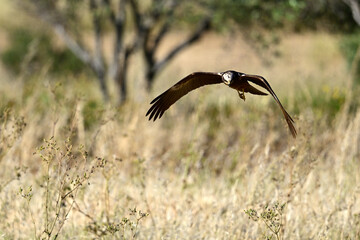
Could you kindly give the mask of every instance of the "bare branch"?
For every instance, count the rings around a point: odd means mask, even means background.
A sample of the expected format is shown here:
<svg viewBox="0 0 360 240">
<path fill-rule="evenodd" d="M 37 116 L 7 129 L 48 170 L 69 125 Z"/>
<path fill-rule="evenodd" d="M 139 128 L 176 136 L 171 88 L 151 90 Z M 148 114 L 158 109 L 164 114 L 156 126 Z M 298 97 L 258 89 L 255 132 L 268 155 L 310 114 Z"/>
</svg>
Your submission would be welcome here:
<svg viewBox="0 0 360 240">
<path fill-rule="evenodd" d="M 192 43 L 200 39 L 201 35 L 210 28 L 210 20 L 209 18 L 205 18 L 200 24 L 199 26 L 191 36 L 183 42 L 181 43 L 168 53 L 168 54 L 165 58 L 154 65 L 152 71 L 156 72 L 160 70 L 174 57 L 182 50 L 187 47 Z"/>
<path fill-rule="evenodd" d="M 113 10 L 109 0 L 104 0 L 104 2 L 110 12 L 110 20 L 114 28 L 115 32 L 115 38 L 113 56 L 113 60 L 108 70 L 108 74 L 111 78 L 117 82 L 119 90 L 119 104 L 123 103 L 127 97 L 126 74 L 127 75 L 128 56 L 131 54 L 127 54 L 128 50 L 124 46 L 124 31 L 126 19 L 126 15 L 125 6 L 126 0 L 119 0 L 118 7 L 118 14 Z"/>
<path fill-rule="evenodd" d="M 168 31 L 170 26 L 171 20 L 177 5 L 178 5 L 178 1 L 177 0 L 173 0 L 170 4 L 170 5 L 165 15 L 166 20 L 165 21 L 161 27 L 160 30 L 155 38 L 154 42 L 152 47 L 154 52 L 155 52 L 161 41 L 165 35 Z"/>
<path fill-rule="evenodd" d="M 114 28 L 115 32 L 115 38 L 113 54 L 113 60 L 108 70 L 108 74 L 112 79 L 117 80 L 119 74 L 120 68 L 120 53 L 123 49 L 123 39 L 126 17 L 125 4 L 125 0 L 120 0 L 118 4 L 118 14 L 116 14 L 111 5 L 110 0 L 104 0 L 104 2 L 110 13 L 110 20 Z"/>
<path fill-rule="evenodd" d="M 158 48 L 159 44 L 165 35 L 168 31 L 170 26 L 170 22 L 168 21 L 166 21 L 162 26 L 160 30 L 155 38 L 154 42 L 152 47 L 155 52 L 157 48 Z"/>
<path fill-rule="evenodd" d="M 80 40 L 67 31 L 66 24 L 69 22 L 58 6 L 57 1 L 39 0 L 29 0 L 32 4 L 34 9 L 36 9 L 37 15 L 50 25 L 71 51 L 82 61 L 93 69 L 97 76 L 105 99 L 108 99 L 108 95 L 105 78 L 106 74 L 117 82 L 119 87 L 121 100 L 126 99 L 126 75 L 129 57 L 133 54 L 135 50 L 140 49 L 144 52 L 145 61 L 147 65 L 146 74 L 148 86 L 151 86 L 155 75 L 174 57 L 181 51 L 191 44 L 198 40 L 209 27 L 210 23 L 210 18 L 206 18 L 201 22 L 196 30 L 184 41 L 174 48 L 160 61 L 156 61 L 155 56 L 161 41 L 170 29 L 176 7 L 182 1 L 178 0 L 152 0 L 151 8 L 141 9 L 140 0 L 88 0 L 92 16 L 95 46 L 93 55 Z M 115 32 L 115 38 L 113 50 L 113 58 L 110 64 L 106 64 L 104 56 L 103 41 L 103 20 L 109 20 Z M 126 44 L 124 38 L 127 16 L 126 5 L 132 13 L 136 33 L 133 40 Z"/>
<path fill-rule="evenodd" d="M 103 95 L 106 102 L 109 98 L 105 80 L 105 76 L 104 63 L 102 52 L 102 43 L 101 34 L 100 17 L 93 10 L 94 17 L 95 43 L 96 47 L 95 52 L 95 56 L 92 56 L 89 50 L 87 50 L 85 46 L 81 44 L 81 41 L 77 41 L 77 39 L 70 35 L 66 29 L 66 18 L 63 17 L 61 11 L 57 8 L 56 1 L 38 0 L 29 0 L 28 3 L 30 4 L 23 4 L 19 1 L 19 5 L 25 7 L 29 7 L 28 12 L 29 12 L 35 15 L 50 26 L 56 34 L 66 45 L 71 52 L 85 64 L 91 68 L 95 72 L 100 83 L 101 90 Z M 97 8 L 95 0 L 90 0 L 90 7 L 94 10 Z"/>
<path fill-rule="evenodd" d="M 129 52 L 131 52 L 138 47 L 141 46 L 145 49 L 146 49 L 146 44 L 149 36 L 150 30 L 150 26 L 149 21 L 145 21 L 146 16 L 141 14 L 139 9 L 138 2 L 135 0 L 129 0 L 131 9 L 134 16 L 134 20 L 136 27 L 137 35 L 133 42 L 131 46 L 129 46 Z"/>
<path fill-rule="evenodd" d="M 107 10 L 110 14 L 110 19 L 113 24 L 117 23 L 116 22 L 116 15 L 111 6 L 110 0 L 103 0 L 104 4 L 107 8 Z M 120 3 L 122 2 L 121 0 Z"/>
<path fill-rule="evenodd" d="M 31 0 L 36 15 L 44 22 L 50 24 L 54 31 L 57 35 L 67 46 L 73 53 L 75 55 L 84 63 L 94 68 L 94 64 L 90 52 L 82 45 L 78 42 L 66 31 L 64 23 L 60 20 L 61 18 L 55 11 L 52 5 L 44 4 L 40 4 L 35 0 Z"/>
<path fill-rule="evenodd" d="M 142 27 L 141 16 L 137 1 L 135 0 L 129 0 L 132 12 L 134 16 L 134 19 L 137 30 L 139 33 L 142 29 Z"/>
<path fill-rule="evenodd" d="M 175 9 L 178 4 L 178 0 L 165 0 L 167 1 L 161 0 L 153 0 L 153 5 L 150 12 L 149 16 L 153 25 L 156 25 L 156 22 L 158 22 L 160 18 L 165 17 L 171 17 L 171 14 L 169 13 L 173 13 Z"/>
<path fill-rule="evenodd" d="M 52 23 L 52 27 L 53 27 L 55 32 L 58 36 L 61 40 L 62 39 L 67 46 L 72 52 L 74 54 L 83 62 L 88 65 L 90 65 L 93 69 L 95 65 L 91 56 L 89 52 L 82 46 L 75 41 L 66 31 L 63 25 L 58 23 Z"/>
<path fill-rule="evenodd" d="M 95 1 L 96 0 L 91 0 L 90 3 L 90 8 L 92 12 L 93 16 L 94 33 L 95 43 L 95 47 L 94 66 L 97 73 L 98 74 L 104 74 L 104 64 L 102 50 L 102 45 L 101 24 L 101 20 L 99 14 L 99 8 Z"/>
<path fill-rule="evenodd" d="M 106 81 L 105 76 L 105 66 L 103 53 L 102 38 L 102 29 L 101 22 L 100 9 L 95 0 L 90 0 L 90 9 L 92 13 L 93 19 L 94 31 L 95 47 L 95 51 L 93 63 L 93 67 L 100 83 L 101 90 L 105 99 L 106 102 L 109 98 Z"/>
<path fill-rule="evenodd" d="M 343 0 L 351 9 L 353 17 L 357 24 L 360 26 L 360 6 L 358 1 L 356 0 Z"/>
</svg>

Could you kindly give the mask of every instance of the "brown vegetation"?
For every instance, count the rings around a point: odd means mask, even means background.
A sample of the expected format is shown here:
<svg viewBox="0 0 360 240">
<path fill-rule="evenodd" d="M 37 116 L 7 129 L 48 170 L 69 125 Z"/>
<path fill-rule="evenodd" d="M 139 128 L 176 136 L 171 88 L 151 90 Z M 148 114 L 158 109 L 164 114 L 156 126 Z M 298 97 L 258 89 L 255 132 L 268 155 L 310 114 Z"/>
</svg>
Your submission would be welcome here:
<svg viewBox="0 0 360 240">
<path fill-rule="evenodd" d="M 325 34 L 288 35 L 280 44 L 261 55 L 252 48 L 240 35 L 224 37 L 210 33 L 196 45 L 180 54 L 159 77 L 151 96 L 135 95 L 133 89 L 143 82 L 135 69 L 142 66 L 134 57 L 130 73 L 134 80 L 130 86 L 133 99 L 119 109 L 103 105 L 96 84 L 80 79 L 69 81 L 50 78 L 45 69 L 37 76 L 27 76 L 25 72 L 19 79 L 12 79 L 1 68 L 0 87 L 0 176 L 0 235 L 6 239 L 49 237 L 85 239 L 91 238 L 162 239 L 256 239 L 272 235 L 285 239 L 356 239 L 360 237 L 360 174 L 359 170 L 360 142 L 360 112 L 349 110 L 356 100 L 352 96 L 345 62 L 338 51 L 336 37 Z M 196 94 L 190 94 L 176 105 L 157 123 L 148 122 L 145 113 L 152 98 L 192 71 L 219 71 L 230 69 L 265 75 L 288 111 L 294 116 L 299 135 L 296 140 L 292 139 L 277 107 L 270 97 L 255 97 L 248 95 L 245 103 L 230 89 L 203 88 Z M 281 230 L 275 234 L 253 212 L 269 219 L 268 224 L 281 222 Z M 169 46 L 183 33 L 175 33 L 166 40 Z M 284 205 L 280 219 L 270 216 Z M 278 57 L 274 58 L 270 51 L 278 51 Z"/>
</svg>

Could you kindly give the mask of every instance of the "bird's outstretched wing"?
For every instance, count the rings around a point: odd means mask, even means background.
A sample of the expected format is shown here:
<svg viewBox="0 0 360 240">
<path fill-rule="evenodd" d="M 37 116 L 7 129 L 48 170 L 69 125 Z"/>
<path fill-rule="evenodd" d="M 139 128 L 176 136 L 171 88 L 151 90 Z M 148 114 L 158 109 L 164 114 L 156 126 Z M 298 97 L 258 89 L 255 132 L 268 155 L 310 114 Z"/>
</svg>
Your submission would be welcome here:
<svg viewBox="0 0 360 240">
<path fill-rule="evenodd" d="M 280 107 L 282 111 L 288 125 L 291 133 L 294 138 L 295 138 L 297 134 L 296 130 L 294 126 L 294 122 L 290 115 L 287 112 L 282 105 L 280 101 L 273 90 L 272 89 L 268 82 L 262 77 L 257 75 L 248 75 L 246 74 L 242 76 L 242 78 L 253 83 L 266 89 L 273 97 Z"/>
<path fill-rule="evenodd" d="M 154 122 L 158 117 L 160 119 L 166 110 L 178 100 L 185 95 L 191 91 L 195 89 L 205 85 L 216 84 L 222 83 L 222 79 L 221 75 L 217 73 L 205 72 L 196 72 L 189 75 L 181 80 L 173 86 L 163 93 L 154 99 L 150 104 L 154 104 L 150 108 L 146 114 L 146 116 L 150 115 L 149 120 L 153 118 Z"/>
<path fill-rule="evenodd" d="M 268 94 L 261 91 L 257 89 L 249 84 L 248 83 L 248 87 L 247 85 L 244 89 L 245 92 L 248 92 L 255 95 L 268 95 Z"/>
</svg>

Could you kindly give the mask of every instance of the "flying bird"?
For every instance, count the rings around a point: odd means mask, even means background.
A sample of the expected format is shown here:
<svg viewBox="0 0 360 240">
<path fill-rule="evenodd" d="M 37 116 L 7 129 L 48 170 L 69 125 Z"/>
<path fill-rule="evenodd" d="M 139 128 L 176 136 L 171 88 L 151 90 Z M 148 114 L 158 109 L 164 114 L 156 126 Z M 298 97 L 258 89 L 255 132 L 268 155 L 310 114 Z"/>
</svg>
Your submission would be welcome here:
<svg viewBox="0 0 360 240">
<path fill-rule="evenodd" d="M 182 97 L 191 91 L 200 87 L 207 85 L 224 83 L 226 85 L 234 89 L 238 92 L 240 98 L 245 101 L 245 92 L 257 95 L 269 95 L 261 91 L 249 84 L 251 83 L 256 84 L 269 92 L 278 104 L 283 114 L 293 137 L 295 138 L 297 134 L 296 130 L 294 126 L 294 121 L 284 108 L 269 84 L 262 76 L 256 75 L 252 75 L 230 70 L 228 71 L 216 73 L 212 72 L 195 72 L 185 77 L 166 91 L 157 97 L 150 103 L 152 105 L 146 114 L 146 116 L 150 115 L 149 120 L 153 119 L 154 121 L 158 118 L 160 119 L 166 110 Z"/>
</svg>

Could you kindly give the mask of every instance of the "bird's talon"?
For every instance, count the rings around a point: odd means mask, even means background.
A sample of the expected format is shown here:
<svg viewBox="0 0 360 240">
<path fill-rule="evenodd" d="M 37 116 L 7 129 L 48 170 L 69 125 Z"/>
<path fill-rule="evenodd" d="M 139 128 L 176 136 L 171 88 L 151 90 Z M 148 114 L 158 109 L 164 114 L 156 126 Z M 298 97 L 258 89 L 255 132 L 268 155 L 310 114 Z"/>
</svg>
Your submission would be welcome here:
<svg viewBox="0 0 360 240">
<path fill-rule="evenodd" d="M 238 91 L 239 97 L 245 101 L 246 99 L 245 95 L 244 90 L 240 91 L 242 92 Z"/>
</svg>

